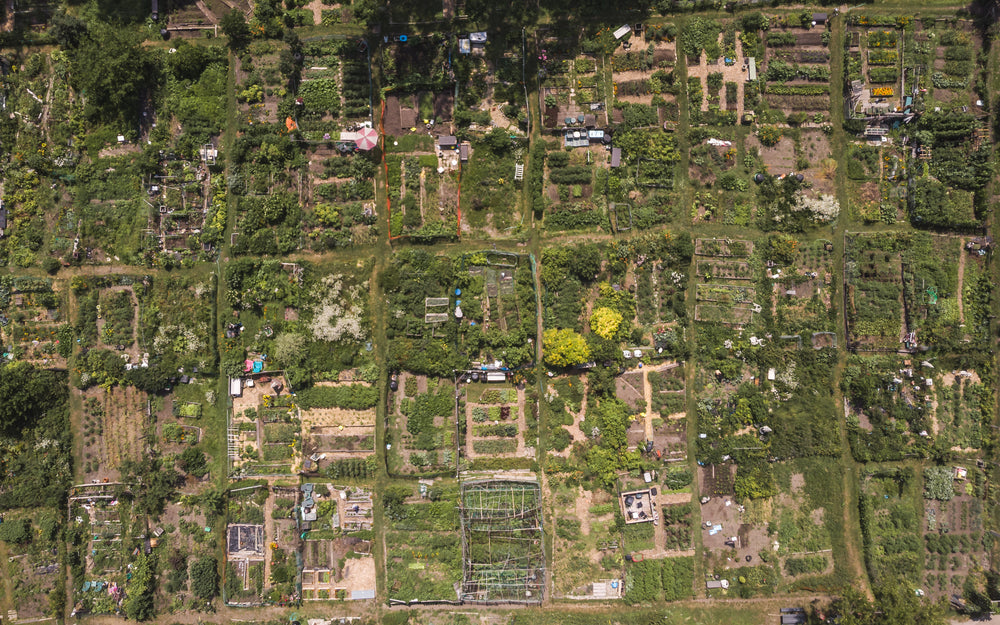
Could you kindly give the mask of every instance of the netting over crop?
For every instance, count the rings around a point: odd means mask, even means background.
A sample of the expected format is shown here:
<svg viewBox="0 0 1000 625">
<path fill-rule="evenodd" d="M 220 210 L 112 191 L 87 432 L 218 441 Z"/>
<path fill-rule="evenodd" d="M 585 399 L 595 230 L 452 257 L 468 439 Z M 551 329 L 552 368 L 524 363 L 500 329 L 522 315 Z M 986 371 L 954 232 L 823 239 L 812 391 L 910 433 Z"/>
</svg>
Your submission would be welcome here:
<svg viewBox="0 0 1000 625">
<path fill-rule="evenodd" d="M 462 600 L 469 601 L 541 602 L 545 576 L 545 563 L 543 546 L 541 492 L 537 482 L 509 480 L 485 480 L 463 483 L 461 494 L 461 512 L 463 551 Z"/>
</svg>

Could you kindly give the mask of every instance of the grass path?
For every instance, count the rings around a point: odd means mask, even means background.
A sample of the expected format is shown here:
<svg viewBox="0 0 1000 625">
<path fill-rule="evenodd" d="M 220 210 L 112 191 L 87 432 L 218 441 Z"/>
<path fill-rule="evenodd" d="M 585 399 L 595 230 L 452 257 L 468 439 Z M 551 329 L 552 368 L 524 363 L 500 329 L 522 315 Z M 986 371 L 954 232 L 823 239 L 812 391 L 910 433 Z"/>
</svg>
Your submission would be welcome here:
<svg viewBox="0 0 1000 625">
<path fill-rule="evenodd" d="M 843 529 L 848 570 L 856 581 L 855 585 L 871 596 L 864 564 L 860 533 L 860 522 L 857 505 L 858 497 L 858 478 L 857 467 L 851 453 L 847 432 L 843 396 L 840 385 L 847 359 L 846 349 L 845 302 L 843 284 L 841 293 L 834 303 L 837 311 L 838 360 L 833 373 L 833 400 L 838 418 L 841 449 L 840 463 L 842 468 L 844 504 L 843 509 Z M 831 84 L 831 123 L 834 130 L 831 139 L 831 149 L 840 164 L 836 172 L 835 187 L 841 210 L 834 229 L 834 275 L 844 276 L 845 242 L 844 236 L 849 218 L 846 170 L 847 156 L 847 138 L 843 128 L 844 115 L 843 92 L 843 82 L 834 80 Z M 844 35 L 844 15 L 837 15 L 832 19 L 830 43 L 832 76 L 843 75 Z"/>
</svg>

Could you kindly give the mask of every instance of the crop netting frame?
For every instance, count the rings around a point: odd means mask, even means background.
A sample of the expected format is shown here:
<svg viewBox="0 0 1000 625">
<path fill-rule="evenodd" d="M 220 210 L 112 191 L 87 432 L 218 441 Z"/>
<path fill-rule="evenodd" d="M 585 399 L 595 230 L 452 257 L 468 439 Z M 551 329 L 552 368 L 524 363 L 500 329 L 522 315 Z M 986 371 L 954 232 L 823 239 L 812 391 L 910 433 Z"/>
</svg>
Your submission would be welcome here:
<svg viewBox="0 0 1000 625">
<path fill-rule="evenodd" d="M 545 580 L 545 560 L 543 538 L 543 516 L 541 490 L 539 482 L 515 480 L 478 480 L 463 483 L 461 487 L 460 510 L 463 557 L 463 570 L 460 599 L 467 602 L 542 603 Z"/>
</svg>

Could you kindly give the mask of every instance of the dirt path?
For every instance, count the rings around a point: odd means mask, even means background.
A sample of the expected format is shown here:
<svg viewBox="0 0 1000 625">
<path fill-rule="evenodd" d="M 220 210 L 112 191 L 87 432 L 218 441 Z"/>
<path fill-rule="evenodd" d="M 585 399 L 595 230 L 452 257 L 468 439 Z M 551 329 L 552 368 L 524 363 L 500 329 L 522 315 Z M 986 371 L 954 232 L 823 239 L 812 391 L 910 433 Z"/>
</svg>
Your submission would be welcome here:
<svg viewBox="0 0 1000 625">
<path fill-rule="evenodd" d="M 48 140 L 50 137 L 47 128 L 47 124 L 50 110 L 55 76 L 54 71 L 50 76 L 46 90 L 45 99 L 39 125 Z"/>
<path fill-rule="evenodd" d="M 964 275 L 967 254 L 964 249 L 965 241 L 964 237 L 959 237 L 959 260 L 958 279 L 957 296 L 959 316 L 959 320 L 960 324 L 964 324 L 963 293 Z"/>
<path fill-rule="evenodd" d="M 276 541 L 275 521 L 272 517 L 274 496 L 269 496 L 266 500 L 264 506 L 265 532 L 265 553 L 269 554 L 270 551 L 269 546 Z M 265 585 L 271 578 L 271 559 L 270 555 L 265 555 L 264 562 L 264 575 Z"/>
<path fill-rule="evenodd" d="M 196 0 L 195 4 L 202 12 L 209 21 L 214 25 L 218 25 L 218 20 L 214 13 L 206 6 L 202 0 Z"/>
<path fill-rule="evenodd" d="M 576 516 L 581 522 L 581 531 L 582 535 L 589 536 L 591 530 L 589 509 L 591 505 L 593 492 L 584 490 L 581 485 L 578 489 L 576 498 L 574 503 Z"/>
<path fill-rule="evenodd" d="M 426 216 L 424 212 L 426 203 L 426 188 L 425 184 L 426 178 L 425 171 L 422 167 L 419 179 L 420 186 L 419 191 L 419 205 L 421 214 L 426 221 Z"/>
<path fill-rule="evenodd" d="M 645 402 L 644 425 L 646 440 L 649 441 L 653 440 L 652 409 L 652 393 L 651 386 L 648 379 L 648 369 L 643 369 L 643 390 Z"/>
</svg>

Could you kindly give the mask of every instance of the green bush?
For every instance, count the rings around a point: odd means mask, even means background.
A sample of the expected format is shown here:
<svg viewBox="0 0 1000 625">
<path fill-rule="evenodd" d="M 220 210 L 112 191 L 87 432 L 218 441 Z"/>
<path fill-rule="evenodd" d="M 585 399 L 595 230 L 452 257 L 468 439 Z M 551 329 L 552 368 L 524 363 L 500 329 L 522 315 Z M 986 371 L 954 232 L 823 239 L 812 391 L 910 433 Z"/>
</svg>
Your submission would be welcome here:
<svg viewBox="0 0 1000 625">
<path fill-rule="evenodd" d="M 14 520 L 7 520 L 0 524 L 0 541 L 15 544 L 25 544 L 29 542 L 31 538 L 31 524 L 29 520 L 19 519 Z"/>
<path fill-rule="evenodd" d="M 215 597 L 218 593 L 219 580 L 218 571 L 218 564 L 215 556 L 206 556 L 191 564 L 190 570 L 191 588 L 192 592 L 198 597 L 202 599 L 209 600 Z"/>
</svg>

